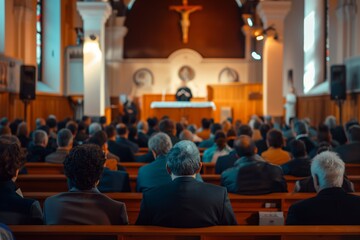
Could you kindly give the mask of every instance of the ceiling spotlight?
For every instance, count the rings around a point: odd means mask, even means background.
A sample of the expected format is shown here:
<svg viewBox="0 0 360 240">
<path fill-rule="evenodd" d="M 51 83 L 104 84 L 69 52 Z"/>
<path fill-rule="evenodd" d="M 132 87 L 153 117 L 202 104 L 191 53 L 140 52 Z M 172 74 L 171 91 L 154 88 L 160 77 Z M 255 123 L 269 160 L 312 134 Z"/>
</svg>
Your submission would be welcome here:
<svg viewBox="0 0 360 240">
<path fill-rule="evenodd" d="M 254 51 L 251 53 L 252 58 L 256 60 L 261 60 L 261 55 L 260 55 Z"/>
<path fill-rule="evenodd" d="M 264 39 L 264 35 L 258 35 L 257 37 L 256 35 L 256 40 L 259 41 L 263 40 Z"/>
</svg>

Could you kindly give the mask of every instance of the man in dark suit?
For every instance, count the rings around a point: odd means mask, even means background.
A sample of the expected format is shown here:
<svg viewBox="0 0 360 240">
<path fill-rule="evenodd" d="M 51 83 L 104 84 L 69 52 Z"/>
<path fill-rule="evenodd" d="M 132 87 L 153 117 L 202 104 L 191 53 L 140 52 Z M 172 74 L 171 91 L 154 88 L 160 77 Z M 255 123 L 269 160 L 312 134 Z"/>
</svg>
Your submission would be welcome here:
<svg viewBox="0 0 360 240">
<path fill-rule="evenodd" d="M 221 185 L 226 187 L 229 192 L 233 193 L 253 195 L 260 194 L 264 194 L 276 192 L 287 192 L 287 185 L 280 167 L 269 163 L 256 154 L 257 149 L 253 140 L 249 136 L 241 135 L 234 143 L 234 148 L 240 158 L 235 163 L 233 168 L 229 168 L 221 174 Z"/>
<path fill-rule="evenodd" d="M 0 197 L 0 222 L 7 224 L 16 225 L 29 224 L 27 225 L 42 224 L 42 211 L 38 201 L 31 199 L 23 198 L 19 189 L 18 190 L 15 183 L 20 169 L 24 162 L 24 158 L 21 149 L 19 140 L 13 136 L 0 136 Z"/>
<path fill-rule="evenodd" d="M 314 186 L 318 193 L 315 197 L 297 202 L 290 207 L 286 221 L 286 225 L 360 225 L 360 197 L 347 193 L 341 188 L 343 181 L 345 166 L 343 161 L 334 153 L 329 151 L 326 151 L 319 154 L 312 160 L 311 171 L 314 181 Z"/>
<path fill-rule="evenodd" d="M 73 145 L 73 136 L 70 130 L 65 128 L 63 128 L 58 132 L 57 137 L 57 143 L 58 147 L 57 147 L 56 151 L 50 154 L 45 158 L 45 162 L 52 163 L 57 163 L 61 164 L 64 162 L 65 158 L 71 149 Z"/>
<path fill-rule="evenodd" d="M 296 140 L 300 140 L 303 141 L 306 147 L 306 151 L 307 153 L 314 152 L 313 150 L 316 148 L 316 144 L 313 142 L 309 136 L 309 133 L 308 128 L 305 122 L 301 121 L 297 121 L 294 125 L 294 131 L 296 136 Z"/>
<path fill-rule="evenodd" d="M 131 192 L 129 177 L 129 174 L 125 171 L 118 170 L 114 171 L 111 170 L 105 166 L 104 170 L 100 178 L 98 189 L 101 192 Z"/>
<path fill-rule="evenodd" d="M 44 205 L 44 220 L 45 224 L 50 225 L 118 225 L 128 224 L 128 219 L 125 204 L 111 199 L 105 195 L 99 192 L 96 186 L 103 171 L 105 160 L 105 155 L 99 146 L 91 144 L 85 144 L 76 147 L 71 150 L 64 162 L 64 167 L 65 173 L 72 188 L 67 192 L 61 193 L 46 199 Z"/>
<path fill-rule="evenodd" d="M 111 125 L 110 125 L 105 128 L 105 129 L 108 139 L 107 143 L 108 145 L 108 150 L 113 154 L 114 154 L 120 158 L 120 162 L 134 162 L 135 160 L 135 156 L 134 154 L 129 147 L 120 143 L 118 143 L 115 141 L 116 137 L 116 128 Z"/>
<path fill-rule="evenodd" d="M 48 145 L 48 136 L 46 132 L 42 130 L 37 130 L 33 132 L 32 137 L 33 142 L 29 144 L 27 159 L 27 162 L 43 162 L 45 161 L 45 157 L 51 153 L 52 152 L 45 147 Z"/>
<path fill-rule="evenodd" d="M 148 146 L 149 136 L 147 134 L 149 129 L 148 124 L 146 121 L 139 121 L 137 125 L 138 136 L 138 140 L 137 140 L 139 147 L 143 148 L 147 148 Z"/>
<path fill-rule="evenodd" d="M 310 170 L 311 160 L 308 156 L 306 150 L 305 144 L 300 140 L 292 140 L 294 141 L 290 142 L 289 146 L 293 159 L 288 162 L 281 165 L 284 175 L 290 175 L 298 177 L 306 177 L 311 175 Z"/>
<path fill-rule="evenodd" d="M 216 174 L 220 174 L 224 171 L 229 168 L 232 168 L 237 160 L 238 159 L 243 156 L 239 156 L 235 150 L 232 150 L 228 155 L 220 157 L 218 159 L 215 166 L 215 172 Z M 241 125 L 238 130 L 238 136 L 245 135 L 250 137 L 251 138 L 252 138 L 253 132 L 250 126 L 248 125 Z"/>
<path fill-rule="evenodd" d="M 166 169 L 166 155 L 172 147 L 171 139 L 167 134 L 163 133 L 156 133 L 150 138 L 149 143 L 149 148 L 151 152 L 155 157 L 155 159 L 153 162 L 143 166 L 139 168 L 137 180 L 136 191 L 138 192 L 142 192 L 154 187 L 159 186 L 163 184 L 171 182 L 171 178 Z"/>
<path fill-rule="evenodd" d="M 358 125 L 354 125 L 349 129 L 348 134 L 350 142 L 344 145 L 337 147 L 335 150 L 339 155 L 342 160 L 346 163 L 360 163 L 360 126 Z"/>
<path fill-rule="evenodd" d="M 218 186 L 197 181 L 195 178 L 196 173 L 199 173 L 201 166 L 199 150 L 193 142 L 184 140 L 176 144 L 170 151 L 167 156 L 167 169 L 173 181 L 171 182 L 144 192 L 139 215 L 136 224 L 139 225 L 153 225 L 169 227 L 179 227 L 183 228 L 190 227 L 204 227 L 218 225 L 235 225 L 237 224 L 227 193 L 226 189 Z"/>
<path fill-rule="evenodd" d="M 267 134 L 271 128 L 272 127 L 268 124 L 262 124 L 259 129 L 262 137 L 262 139 L 255 141 L 255 144 L 258 150 L 258 155 L 260 155 L 267 150 L 268 150 L 267 139 Z"/>
<path fill-rule="evenodd" d="M 175 136 L 176 130 L 174 122 L 170 119 L 164 118 L 166 119 L 161 120 L 159 124 L 159 131 L 164 133 L 168 135 L 170 138 L 173 146 L 174 145 L 178 142 L 179 142 L 179 139 Z"/>
<path fill-rule="evenodd" d="M 116 141 L 118 143 L 120 143 L 129 147 L 133 153 L 137 153 L 139 150 L 139 146 L 135 143 L 130 141 L 128 138 L 129 131 L 126 125 L 122 123 L 118 123 L 120 124 L 117 124 L 116 129 L 117 136 Z"/>
</svg>

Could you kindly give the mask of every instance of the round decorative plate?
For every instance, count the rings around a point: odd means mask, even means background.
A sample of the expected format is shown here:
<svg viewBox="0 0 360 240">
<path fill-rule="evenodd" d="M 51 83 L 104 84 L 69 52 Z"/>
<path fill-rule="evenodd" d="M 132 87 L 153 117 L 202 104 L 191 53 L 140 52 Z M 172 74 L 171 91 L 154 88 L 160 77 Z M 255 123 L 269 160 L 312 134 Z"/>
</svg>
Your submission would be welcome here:
<svg viewBox="0 0 360 240">
<path fill-rule="evenodd" d="M 193 80 L 195 76 L 195 72 L 194 69 L 189 66 L 185 65 L 181 67 L 178 72 L 179 78 L 183 81 L 189 81 Z"/>
<path fill-rule="evenodd" d="M 151 86 L 153 83 L 153 75 L 151 71 L 149 69 L 145 68 L 141 68 L 136 71 L 133 76 L 133 80 L 136 86 L 138 87 Z"/>
<path fill-rule="evenodd" d="M 224 83 L 239 82 L 239 75 L 236 70 L 228 67 L 226 67 L 220 71 L 219 78 L 219 82 Z"/>
</svg>

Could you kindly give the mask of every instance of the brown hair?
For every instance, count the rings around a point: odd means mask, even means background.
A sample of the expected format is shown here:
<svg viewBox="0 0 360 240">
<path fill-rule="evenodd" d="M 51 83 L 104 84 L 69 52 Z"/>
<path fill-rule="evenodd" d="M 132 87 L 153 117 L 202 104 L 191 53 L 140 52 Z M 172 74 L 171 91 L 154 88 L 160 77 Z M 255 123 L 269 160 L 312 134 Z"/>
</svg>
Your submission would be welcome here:
<svg viewBox="0 0 360 240">
<path fill-rule="evenodd" d="M 8 181 L 12 179 L 16 175 L 16 171 L 20 169 L 24 163 L 25 162 L 25 158 L 23 153 L 21 149 L 19 140 L 14 136 L 0 136 L 0 181 Z"/>
</svg>

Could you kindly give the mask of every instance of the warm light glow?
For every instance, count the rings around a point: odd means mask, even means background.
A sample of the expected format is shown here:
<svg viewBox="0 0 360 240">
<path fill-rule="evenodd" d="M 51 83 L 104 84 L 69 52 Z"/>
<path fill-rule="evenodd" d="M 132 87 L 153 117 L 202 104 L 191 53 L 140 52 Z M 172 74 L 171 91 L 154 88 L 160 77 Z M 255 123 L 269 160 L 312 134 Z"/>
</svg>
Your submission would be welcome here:
<svg viewBox="0 0 360 240">
<path fill-rule="evenodd" d="M 260 41 L 264 39 L 264 36 L 262 35 L 260 35 L 255 38 L 257 39 L 255 40 Z"/>
<path fill-rule="evenodd" d="M 315 15 L 314 11 L 312 11 L 305 17 L 304 22 L 304 52 L 306 52 L 313 48 L 315 40 L 315 23 L 316 25 L 315 19 Z"/>
<path fill-rule="evenodd" d="M 88 63 L 90 66 L 100 61 L 102 57 L 102 53 L 99 46 L 99 42 L 97 41 L 86 40 L 84 44 L 84 49 L 83 47 L 84 53 L 84 55 L 90 56 L 90 58 L 87 57 Z"/>
<path fill-rule="evenodd" d="M 315 65 L 313 61 L 311 61 L 305 68 L 305 70 L 303 82 L 304 92 L 305 93 L 309 92 L 315 85 L 316 81 L 315 80 Z"/>
<path fill-rule="evenodd" d="M 260 55 L 254 51 L 251 53 L 251 55 L 253 58 L 253 59 L 257 60 L 261 60 L 261 55 Z"/>
</svg>

